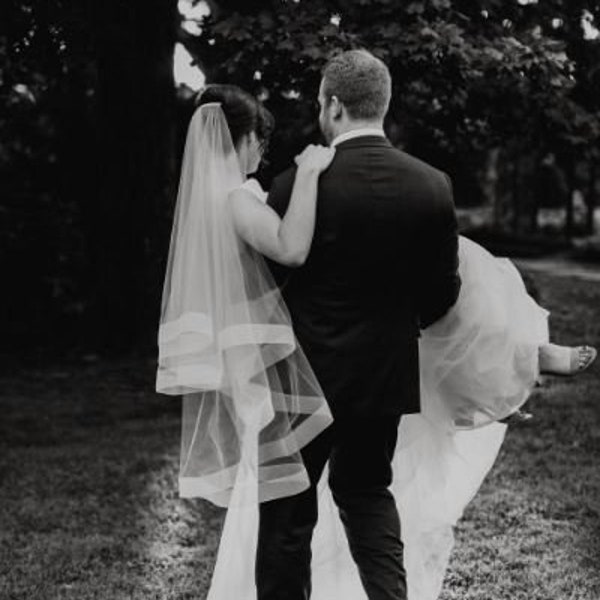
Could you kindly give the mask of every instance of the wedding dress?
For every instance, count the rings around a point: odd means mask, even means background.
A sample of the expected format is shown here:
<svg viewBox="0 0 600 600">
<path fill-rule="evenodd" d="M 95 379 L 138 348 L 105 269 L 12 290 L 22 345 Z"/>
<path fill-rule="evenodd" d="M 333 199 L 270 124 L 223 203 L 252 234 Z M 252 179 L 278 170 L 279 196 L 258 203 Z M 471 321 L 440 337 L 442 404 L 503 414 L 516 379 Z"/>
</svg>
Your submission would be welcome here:
<svg viewBox="0 0 600 600">
<path fill-rule="evenodd" d="M 548 312 L 536 304 L 528 294 L 519 273 L 510 261 L 494 257 L 480 246 L 461 236 L 459 243 L 460 269 L 462 287 L 458 301 L 446 316 L 422 332 L 420 343 L 422 413 L 403 416 L 400 424 L 398 446 L 393 464 L 394 480 L 391 489 L 400 512 L 409 600 L 434 600 L 439 596 L 454 541 L 453 529 L 494 463 L 504 438 L 507 426 L 497 421 L 514 412 L 525 403 L 539 377 L 538 346 L 548 341 Z M 227 512 L 208 600 L 255 600 L 254 565 L 258 525 L 257 503 L 250 489 L 241 487 L 233 492 L 239 496 Z M 325 473 L 319 487 L 319 521 L 314 535 L 312 564 L 313 584 L 312 600 L 366 600 L 327 482 Z M 256 180 L 250 179 L 241 186 L 264 201 L 267 195 Z"/>
</svg>

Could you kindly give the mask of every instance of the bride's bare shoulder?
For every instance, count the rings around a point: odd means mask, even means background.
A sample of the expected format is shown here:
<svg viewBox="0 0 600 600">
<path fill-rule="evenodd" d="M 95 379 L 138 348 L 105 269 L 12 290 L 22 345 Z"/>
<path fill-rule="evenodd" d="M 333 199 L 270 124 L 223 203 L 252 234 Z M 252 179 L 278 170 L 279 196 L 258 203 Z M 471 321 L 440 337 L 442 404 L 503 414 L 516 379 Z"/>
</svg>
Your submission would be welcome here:
<svg viewBox="0 0 600 600">
<path fill-rule="evenodd" d="M 230 198 L 240 199 L 252 197 L 259 200 L 264 203 L 267 199 L 268 194 L 262 187 L 258 180 L 251 178 L 247 180 L 240 186 L 231 191 Z"/>
</svg>

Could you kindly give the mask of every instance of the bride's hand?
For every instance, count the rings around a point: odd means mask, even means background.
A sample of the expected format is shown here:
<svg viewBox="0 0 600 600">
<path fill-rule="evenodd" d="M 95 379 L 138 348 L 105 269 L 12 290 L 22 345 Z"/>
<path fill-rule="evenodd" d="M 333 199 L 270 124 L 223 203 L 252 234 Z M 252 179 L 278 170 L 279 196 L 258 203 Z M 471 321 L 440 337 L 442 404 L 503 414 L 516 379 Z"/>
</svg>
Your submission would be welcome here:
<svg viewBox="0 0 600 600">
<path fill-rule="evenodd" d="M 330 165 L 335 155 L 335 148 L 317 145 L 310 145 L 305 148 L 303 152 L 294 159 L 299 169 L 320 174 L 326 170 Z"/>
</svg>

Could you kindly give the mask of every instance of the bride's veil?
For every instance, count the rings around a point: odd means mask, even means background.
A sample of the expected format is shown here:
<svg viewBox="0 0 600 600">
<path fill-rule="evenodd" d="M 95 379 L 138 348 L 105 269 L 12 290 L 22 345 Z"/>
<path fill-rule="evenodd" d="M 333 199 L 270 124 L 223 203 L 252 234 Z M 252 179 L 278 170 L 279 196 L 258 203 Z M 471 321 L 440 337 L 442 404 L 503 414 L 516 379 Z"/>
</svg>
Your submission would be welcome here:
<svg viewBox="0 0 600 600">
<path fill-rule="evenodd" d="M 159 354 L 156 390 L 164 394 L 183 395 L 182 440 L 179 488 L 183 497 L 202 497 L 223 506 L 238 502 L 263 501 L 297 493 L 309 485 L 299 450 L 329 425 L 332 419 L 318 382 L 295 338 L 287 309 L 262 257 L 237 237 L 229 215 L 228 194 L 244 182 L 224 111 L 219 103 L 202 104 L 194 113 L 188 130 L 164 284 L 158 340 Z"/>
</svg>

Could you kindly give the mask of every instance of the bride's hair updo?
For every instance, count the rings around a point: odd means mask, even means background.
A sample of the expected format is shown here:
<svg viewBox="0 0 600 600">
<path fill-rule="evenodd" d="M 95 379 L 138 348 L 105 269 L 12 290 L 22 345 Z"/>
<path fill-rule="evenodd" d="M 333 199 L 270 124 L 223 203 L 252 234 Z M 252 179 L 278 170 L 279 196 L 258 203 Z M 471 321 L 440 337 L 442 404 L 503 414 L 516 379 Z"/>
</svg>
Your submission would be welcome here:
<svg viewBox="0 0 600 600">
<path fill-rule="evenodd" d="M 249 93 L 234 85 L 224 84 L 211 84 L 200 92 L 196 100 L 196 106 L 198 107 L 204 104 L 216 102 L 220 103 L 229 127 L 234 145 L 237 147 L 244 136 L 254 131 L 264 149 L 267 145 L 275 123 L 272 114 L 265 108 L 261 102 Z"/>
</svg>

